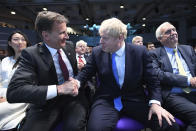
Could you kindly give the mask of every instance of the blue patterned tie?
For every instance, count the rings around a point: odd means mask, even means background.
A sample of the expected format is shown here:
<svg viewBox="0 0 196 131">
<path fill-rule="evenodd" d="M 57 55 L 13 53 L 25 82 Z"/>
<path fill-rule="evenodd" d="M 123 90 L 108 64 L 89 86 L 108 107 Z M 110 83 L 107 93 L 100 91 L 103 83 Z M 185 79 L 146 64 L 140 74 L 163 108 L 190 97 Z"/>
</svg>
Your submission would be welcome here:
<svg viewBox="0 0 196 131">
<path fill-rule="evenodd" d="M 112 56 L 112 65 L 113 73 L 117 83 L 119 84 L 119 79 L 117 69 L 116 63 L 115 59 L 116 53 L 113 53 Z M 114 106 L 119 112 L 123 107 L 121 99 L 121 96 L 120 96 L 114 99 Z"/>
</svg>

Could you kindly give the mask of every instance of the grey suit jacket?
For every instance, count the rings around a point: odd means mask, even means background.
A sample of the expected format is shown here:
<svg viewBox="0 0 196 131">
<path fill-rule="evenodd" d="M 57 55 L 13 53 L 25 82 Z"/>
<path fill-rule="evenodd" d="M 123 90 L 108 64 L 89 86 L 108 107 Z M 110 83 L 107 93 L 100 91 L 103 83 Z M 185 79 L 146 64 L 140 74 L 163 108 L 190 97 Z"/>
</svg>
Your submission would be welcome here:
<svg viewBox="0 0 196 131">
<path fill-rule="evenodd" d="M 174 74 L 173 75 L 173 70 L 166 51 L 165 51 L 164 47 L 161 47 L 151 51 L 150 54 L 152 56 L 153 62 L 153 67 L 155 70 L 156 74 L 159 79 L 161 83 L 162 89 L 162 96 L 168 97 L 167 96 L 173 86 L 182 87 L 187 87 L 187 77 L 185 76 Z M 192 47 L 187 45 L 178 45 L 178 49 L 186 63 L 189 69 L 192 76 L 194 77 L 196 72 L 196 56 L 194 51 Z"/>
</svg>

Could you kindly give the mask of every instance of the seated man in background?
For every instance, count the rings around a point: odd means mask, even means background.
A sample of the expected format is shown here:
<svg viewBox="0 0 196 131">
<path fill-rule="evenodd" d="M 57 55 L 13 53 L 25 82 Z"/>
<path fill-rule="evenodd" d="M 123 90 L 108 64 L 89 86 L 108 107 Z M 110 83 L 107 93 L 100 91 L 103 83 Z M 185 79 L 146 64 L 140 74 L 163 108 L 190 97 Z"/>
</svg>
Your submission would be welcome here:
<svg viewBox="0 0 196 131">
<path fill-rule="evenodd" d="M 85 41 L 81 40 L 80 40 L 76 42 L 75 50 L 76 52 L 76 56 L 78 69 L 79 71 L 85 66 L 86 62 L 86 57 L 88 56 L 85 56 L 87 45 L 87 43 Z"/>
<path fill-rule="evenodd" d="M 192 47 L 188 45 L 180 45 L 178 42 L 178 34 L 175 27 L 169 22 L 165 22 L 159 26 L 156 31 L 156 36 L 157 40 L 161 42 L 162 46 L 154 50 L 150 51 L 150 53 L 153 59 L 153 67 L 157 76 L 161 83 L 162 91 L 163 104 L 161 105 L 164 107 L 174 115 L 184 121 L 187 125 L 186 131 L 196 131 L 196 88 L 195 90 L 196 84 L 196 76 L 195 78 L 196 70 L 196 56 L 194 51 Z"/>
<path fill-rule="evenodd" d="M 132 43 L 132 44 L 139 45 L 143 45 L 143 37 L 139 36 L 135 36 L 134 38 L 133 36 Z"/>
<path fill-rule="evenodd" d="M 93 46 L 92 48 L 92 46 L 87 46 L 86 51 L 86 53 L 84 53 L 88 56 L 91 55 L 92 51 Z"/>
<path fill-rule="evenodd" d="M 95 94 L 95 98 L 91 108 L 87 129 L 89 131 L 110 131 L 115 128 L 117 122 L 121 116 L 128 116 L 141 122 L 146 125 L 150 126 L 154 131 L 178 131 L 178 125 L 173 121 L 175 121 L 172 115 L 160 106 L 161 98 L 159 81 L 157 81 L 156 77 L 153 73 L 152 62 L 148 52 L 144 46 L 137 46 L 133 44 L 126 44 L 125 40 L 127 36 L 127 30 L 126 25 L 116 18 L 112 18 L 110 19 L 104 20 L 101 24 L 99 31 L 100 37 L 100 44 L 102 45 L 93 48 L 92 55 L 90 55 L 86 65 L 80 73 L 75 77 L 82 83 L 86 82 L 90 78 L 97 73 L 99 83 Z M 142 86 L 143 81 L 145 81 L 149 90 L 149 98 L 145 94 L 144 89 Z M 149 119 L 151 119 L 151 115 L 154 114 L 151 122 L 154 124 L 149 124 L 148 117 L 148 111 L 149 113 Z M 151 100 L 151 106 L 147 103 Z M 156 115 L 158 116 L 158 120 L 156 119 Z M 168 123 L 172 125 L 174 126 L 169 126 Z"/>
<path fill-rule="evenodd" d="M 77 73 L 77 64 L 74 47 L 66 42 L 69 37 L 67 33 L 67 24 L 68 20 L 62 15 L 58 13 L 49 11 L 43 11 L 38 13 L 35 22 L 35 27 L 41 37 L 44 41 L 22 51 L 21 58 L 19 65 L 15 73 L 12 78 L 8 88 L 7 94 L 7 98 L 8 102 L 13 103 L 22 102 L 26 103 L 30 103 L 30 108 L 28 112 L 21 131 L 51 131 L 55 128 L 59 121 L 62 121 L 63 129 L 65 131 L 85 131 L 86 121 L 86 117 L 88 106 L 87 99 L 81 87 L 79 92 L 77 82 L 73 78 Z"/>
<path fill-rule="evenodd" d="M 147 45 L 147 48 L 149 51 L 155 49 L 155 47 L 154 43 L 150 42 L 147 42 L 146 47 Z"/>
<path fill-rule="evenodd" d="M 75 46 L 76 55 L 78 70 L 81 71 L 82 69 L 86 64 L 86 60 L 88 56 L 84 53 L 86 53 L 87 43 L 85 41 L 81 40 L 80 39 L 77 43 L 76 41 L 76 48 Z M 85 87 L 87 97 L 90 103 L 92 103 L 93 98 L 96 88 L 96 76 L 93 76 L 92 78 L 88 80 L 84 87 Z"/>
</svg>

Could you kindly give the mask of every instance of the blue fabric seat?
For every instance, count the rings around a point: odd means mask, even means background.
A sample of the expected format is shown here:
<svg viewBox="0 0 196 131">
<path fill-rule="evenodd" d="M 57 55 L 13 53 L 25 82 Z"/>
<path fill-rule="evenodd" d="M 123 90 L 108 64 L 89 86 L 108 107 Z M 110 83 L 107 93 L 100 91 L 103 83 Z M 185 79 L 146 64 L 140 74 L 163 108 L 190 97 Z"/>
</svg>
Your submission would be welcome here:
<svg viewBox="0 0 196 131">
<path fill-rule="evenodd" d="M 133 119 L 126 117 L 121 117 L 116 126 L 115 131 L 139 131 L 145 128 L 146 128 L 143 124 Z M 55 129 L 54 131 L 63 131 L 62 127 L 62 123 L 59 123 Z M 175 117 L 176 122 L 182 127 L 185 127 L 185 125 L 180 119 L 176 118 Z"/>
<path fill-rule="evenodd" d="M 133 119 L 126 117 L 122 117 L 118 122 L 116 126 L 115 131 L 139 131 L 145 128 L 145 126 L 141 123 Z M 176 122 L 182 127 L 185 127 L 185 125 L 180 119 L 176 118 L 175 117 Z"/>
</svg>

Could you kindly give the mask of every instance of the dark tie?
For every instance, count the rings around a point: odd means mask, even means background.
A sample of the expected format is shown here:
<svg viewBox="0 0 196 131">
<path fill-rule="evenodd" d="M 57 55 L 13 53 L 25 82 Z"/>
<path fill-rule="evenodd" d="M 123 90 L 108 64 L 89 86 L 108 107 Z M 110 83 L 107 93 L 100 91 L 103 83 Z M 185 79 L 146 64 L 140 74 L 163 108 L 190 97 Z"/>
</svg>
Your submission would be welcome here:
<svg viewBox="0 0 196 131">
<path fill-rule="evenodd" d="M 179 70 L 179 74 L 185 76 L 187 76 L 181 61 L 178 54 L 176 49 L 174 49 L 174 53 L 176 58 L 177 65 Z M 192 90 L 188 87 L 181 89 L 186 93 L 190 93 L 191 91 Z"/>
<path fill-rule="evenodd" d="M 67 81 L 69 78 L 69 74 L 66 64 L 64 62 L 60 53 L 62 51 L 58 50 L 57 53 L 58 51 L 58 59 L 59 63 L 62 73 L 63 76 L 65 81 Z"/>
<path fill-rule="evenodd" d="M 119 86 L 119 79 L 117 69 L 116 63 L 115 59 L 116 53 L 113 53 L 112 56 L 112 65 L 113 73 L 117 83 L 118 83 Z M 114 106 L 119 112 L 123 107 L 121 99 L 121 96 L 120 96 L 114 99 Z"/>
<path fill-rule="evenodd" d="M 79 59 L 78 60 L 79 63 L 83 63 L 84 65 L 83 59 L 82 61 L 82 56 L 78 56 Z"/>
</svg>

